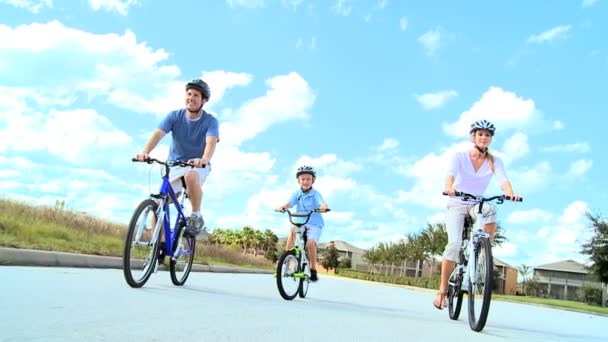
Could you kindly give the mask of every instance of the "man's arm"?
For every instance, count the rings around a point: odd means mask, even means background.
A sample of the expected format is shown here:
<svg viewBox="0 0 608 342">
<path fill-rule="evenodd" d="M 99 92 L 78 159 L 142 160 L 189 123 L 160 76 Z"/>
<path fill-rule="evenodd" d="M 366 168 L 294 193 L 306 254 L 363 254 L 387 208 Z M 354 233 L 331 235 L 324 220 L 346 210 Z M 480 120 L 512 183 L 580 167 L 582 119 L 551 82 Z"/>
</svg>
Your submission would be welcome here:
<svg viewBox="0 0 608 342">
<path fill-rule="evenodd" d="M 203 153 L 201 160 L 201 164 L 205 164 L 204 165 L 208 164 L 214 153 L 218 139 L 217 137 L 213 136 L 207 136 L 206 139 L 206 146 Z"/>
<path fill-rule="evenodd" d="M 137 156 L 137 160 L 142 160 L 148 157 L 149 153 L 155 148 L 158 143 L 166 134 L 167 133 L 160 129 L 156 129 L 152 134 L 147 143 L 143 149 Z"/>
</svg>

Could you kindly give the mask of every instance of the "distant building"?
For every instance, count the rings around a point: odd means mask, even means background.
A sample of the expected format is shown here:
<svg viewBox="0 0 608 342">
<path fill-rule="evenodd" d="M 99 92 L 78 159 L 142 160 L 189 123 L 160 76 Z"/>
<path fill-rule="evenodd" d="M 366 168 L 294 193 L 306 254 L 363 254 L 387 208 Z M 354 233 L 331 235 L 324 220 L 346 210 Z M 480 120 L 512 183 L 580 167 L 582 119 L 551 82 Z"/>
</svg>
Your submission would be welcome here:
<svg viewBox="0 0 608 342">
<path fill-rule="evenodd" d="M 494 266 L 497 273 L 495 288 L 495 293 L 504 294 L 514 295 L 516 293 L 517 285 L 518 269 L 494 257 L 493 260 Z"/>
<path fill-rule="evenodd" d="M 347 258 L 351 260 L 351 267 L 354 268 L 358 264 L 364 263 L 363 256 L 365 250 L 348 243 L 344 241 L 338 240 L 332 241 L 319 243 L 318 248 L 318 259 L 321 260 L 323 253 L 327 250 L 331 243 L 334 243 L 339 255 L 339 259 L 342 261 L 343 259 Z"/>
<path fill-rule="evenodd" d="M 578 291 L 586 280 L 588 272 L 584 265 L 573 260 L 565 260 L 557 262 L 541 265 L 534 267 L 533 272 L 533 279 L 540 284 L 541 295 L 557 299 L 578 300 Z"/>
</svg>

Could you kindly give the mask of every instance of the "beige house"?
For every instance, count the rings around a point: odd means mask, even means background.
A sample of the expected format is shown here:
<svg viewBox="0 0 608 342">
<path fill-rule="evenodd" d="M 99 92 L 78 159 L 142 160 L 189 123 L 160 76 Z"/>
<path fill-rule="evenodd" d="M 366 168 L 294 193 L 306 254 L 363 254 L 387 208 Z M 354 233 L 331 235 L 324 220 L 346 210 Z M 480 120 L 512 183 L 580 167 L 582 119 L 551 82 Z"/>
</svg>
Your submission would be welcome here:
<svg viewBox="0 0 608 342">
<path fill-rule="evenodd" d="M 340 260 L 347 258 L 351 260 L 351 268 L 355 268 L 355 265 L 359 264 L 364 263 L 363 256 L 365 250 L 348 243 L 344 241 L 338 240 L 332 241 L 319 243 L 318 248 L 318 259 L 320 259 L 329 246 L 333 243 L 338 251 L 339 259 Z"/>
<path fill-rule="evenodd" d="M 559 299 L 578 300 L 578 290 L 586 280 L 588 272 L 584 265 L 573 260 L 565 260 L 557 262 L 541 265 L 534 267 L 533 272 L 533 279 L 541 285 L 541 294 L 551 298 Z"/>
<path fill-rule="evenodd" d="M 504 294 L 514 295 L 516 291 L 518 283 L 517 282 L 518 273 L 518 269 L 494 257 L 493 260 L 495 271 L 497 275 L 495 287 L 495 293 Z"/>
</svg>

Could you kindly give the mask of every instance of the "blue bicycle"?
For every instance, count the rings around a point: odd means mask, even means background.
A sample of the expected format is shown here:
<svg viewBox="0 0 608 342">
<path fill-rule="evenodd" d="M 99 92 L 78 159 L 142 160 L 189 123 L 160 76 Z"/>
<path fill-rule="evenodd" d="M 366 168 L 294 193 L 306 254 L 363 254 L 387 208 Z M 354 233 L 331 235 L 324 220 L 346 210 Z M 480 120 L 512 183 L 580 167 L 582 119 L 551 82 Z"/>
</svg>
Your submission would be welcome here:
<svg viewBox="0 0 608 342">
<path fill-rule="evenodd" d="M 188 237 L 184 235 L 187 219 L 184 213 L 184 201 L 187 197 L 185 179 L 181 179 L 183 190 L 176 194 L 168 178 L 170 167 L 175 166 L 195 167 L 185 162 L 169 160 L 165 162 L 152 158 L 142 161 L 132 158 L 133 162 L 157 163 L 165 167 L 159 194 L 151 194 L 149 198 L 142 201 L 135 210 L 130 221 L 125 241 L 123 257 L 123 271 L 126 281 L 131 287 L 138 288 L 143 286 L 158 268 L 160 263 L 164 263 L 165 256 L 170 256 L 169 269 L 173 285 L 182 286 L 186 281 L 192 268 L 195 251 L 196 241 L 194 237 Z M 171 225 L 170 215 L 171 203 L 177 212 L 174 225 Z M 165 238 L 161 242 L 161 237 Z"/>
</svg>

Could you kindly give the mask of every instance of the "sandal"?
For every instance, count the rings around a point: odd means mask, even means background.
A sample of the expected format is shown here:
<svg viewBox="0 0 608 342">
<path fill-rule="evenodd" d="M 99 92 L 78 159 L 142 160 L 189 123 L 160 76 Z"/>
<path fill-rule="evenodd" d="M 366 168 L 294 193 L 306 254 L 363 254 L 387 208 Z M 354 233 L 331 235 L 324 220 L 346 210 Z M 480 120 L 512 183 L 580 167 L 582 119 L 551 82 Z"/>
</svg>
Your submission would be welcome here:
<svg viewBox="0 0 608 342">
<path fill-rule="evenodd" d="M 448 307 L 447 302 L 445 296 L 447 296 L 448 292 L 446 291 L 440 291 L 436 293 L 438 294 L 436 295 L 441 296 L 443 297 L 439 300 L 444 304 L 437 304 L 437 297 L 433 302 L 433 306 L 438 309 L 441 310 L 444 308 Z"/>
</svg>

